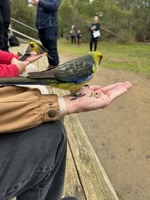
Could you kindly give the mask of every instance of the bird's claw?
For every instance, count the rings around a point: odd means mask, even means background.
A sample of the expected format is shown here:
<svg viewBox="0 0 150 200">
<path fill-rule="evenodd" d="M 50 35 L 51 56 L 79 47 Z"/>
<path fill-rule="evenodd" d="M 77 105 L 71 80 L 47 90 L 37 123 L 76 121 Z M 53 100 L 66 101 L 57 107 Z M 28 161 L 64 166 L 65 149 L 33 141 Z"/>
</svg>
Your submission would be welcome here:
<svg viewBox="0 0 150 200">
<path fill-rule="evenodd" d="M 76 100 L 77 98 L 85 96 L 86 94 L 81 93 L 77 94 L 75 93 L 73 93 L 70 95 L 74 97 L 69 100 Z"/>
<path fill-rule="evenodd" d="M 90 88 L 91 87 L 87 84 L 83 86 L 86 87 Z"/>
</svg>

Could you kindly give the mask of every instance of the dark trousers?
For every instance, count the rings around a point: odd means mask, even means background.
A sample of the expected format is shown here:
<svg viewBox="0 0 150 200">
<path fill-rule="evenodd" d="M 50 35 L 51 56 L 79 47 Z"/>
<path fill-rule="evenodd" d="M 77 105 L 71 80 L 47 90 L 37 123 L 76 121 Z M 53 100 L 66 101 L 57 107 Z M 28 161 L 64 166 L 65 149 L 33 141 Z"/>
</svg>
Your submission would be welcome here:
<svg viewBox="0 0 150 200">
<path fill-rule="evenodd" d="M 0 0 L 0 49 L 6 51 L 8 51 L 8 36 L 10 20 L 10 0 Z"/>
<path fill-rule="evenodd" d="M 58 27 L 50 27 L 52 28 L 39 29 L 39 36 L 40 40 L 45 48 L 48 50 L 50 55 L 53 59 L 53 60 L 49 58 L 48 59 L 49 65 L 55 66 L 59 65 L 59 58 L 57 46 L 58 29 Z"/>
<path fill-rule="evenodd" d="M 63 192 L 66 161 L 66 149 L 67 145 L 66 138 L 66 133 L 62 121 L 53 122 L 45 123 L 39 126 L 32 129 L 15 133 L 0 135 L 0 200 L 9 200 L 16 196 L 18 200 L 60 200 Z"/>
<path fill-rule="evenodd" d="M 71 43 L 74 44 L 72 43 L 76 44 L 76 40 L 75 36 L 71 36 Z"/>
<path fill-rule="evenodd" d="M 93 49 L 93 45 L 94 43 L 94 51 L 98 50 L 97 49 L 97 46 L 99 37 L 95 38 L 92 36 L 90 40 L 90 51 L 92 51 Z"/>
</svg>

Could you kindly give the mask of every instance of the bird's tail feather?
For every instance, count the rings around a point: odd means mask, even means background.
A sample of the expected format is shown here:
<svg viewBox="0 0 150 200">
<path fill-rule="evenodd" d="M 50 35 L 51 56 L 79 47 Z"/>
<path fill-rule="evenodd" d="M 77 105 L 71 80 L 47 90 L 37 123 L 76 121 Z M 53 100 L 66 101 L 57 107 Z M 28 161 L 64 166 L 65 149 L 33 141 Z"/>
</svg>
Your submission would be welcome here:
<svg viewBox="0 0 150 200">
<path fill-rule="evenodd" d="M 29 84 L 33 85 L 40 84 L 41 85 L 42 84 L 39 80 L 26 78 L 27 77 L 18 76 L 20 77 L 14 77 L 4 78 L 0 78 L 0 85 L 12 85 L 23 84 L 24 85 Z"/>
<path fill-rule="evenodd" d="M 48 54 L 47 53 L 47 57 L 52 60 L 54 60 L 54 58 Z"/>
<path fill-rule="evenodd" d="M 50 79 L 55 79 L 55 76 L 54 76 L 52 71 L 50 70 L 43 70 L 45 71 L 37 72 L 32 72 L 28 73 L 28 78 L 33 78 L 40 79 L 38 78 L 47 79 L 45 78 Z"/>
<path fill-rule="evenodd" d="M 33 79 L 25 77 L 20 76 L 18 77 L 14 77 L 4 78 L 0 78 L 0 84 L 1 86 L 16 85 L 48 85 L 55 84 L 57 81 L 53 79 Z"/>
</svg>

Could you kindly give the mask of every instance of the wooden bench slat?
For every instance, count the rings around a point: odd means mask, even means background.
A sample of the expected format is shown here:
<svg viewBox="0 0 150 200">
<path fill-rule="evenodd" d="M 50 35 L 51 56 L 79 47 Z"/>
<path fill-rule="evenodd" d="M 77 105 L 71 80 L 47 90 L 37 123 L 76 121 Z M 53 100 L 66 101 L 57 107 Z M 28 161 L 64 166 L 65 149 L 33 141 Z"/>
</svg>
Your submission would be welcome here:
<svg viewBox="0 0 150 200">
<path fill-rule="evenodd" d="M 67 155 L 67 161 L 66 170 L 65 183 L 64 192 L 64 196 L 75 196 L 80 200 L 86 200 L 85 197 L 84 192 L 79 179 L 76 169 L 74 161 L 72 157 L 72 156 L 69 145 L 68 144 Z"/>
<path fill-rule="evenodd" d="M 85 195 L 87 200 L 119 200 L 107 176 L 100 162 L 95 153 L 93 148 L 90 143 L 85 132 L 80 123 L 76 115 L 72 115 L 70 116 L 66 116 L 65 119 L 65 126 L 68 133 L 68 139 L 75 162 L 80 179 L 84 188 Z"/>
</svg>

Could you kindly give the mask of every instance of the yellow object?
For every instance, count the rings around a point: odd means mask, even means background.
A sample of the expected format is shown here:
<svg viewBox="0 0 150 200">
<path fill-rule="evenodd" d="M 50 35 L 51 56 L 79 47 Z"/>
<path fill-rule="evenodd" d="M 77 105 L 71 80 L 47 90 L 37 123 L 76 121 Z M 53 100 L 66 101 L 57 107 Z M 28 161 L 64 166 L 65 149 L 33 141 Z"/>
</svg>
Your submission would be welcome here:
<svg viewBox="0 0 150 200">
<path fill-rule="evenodd" d="M 29 45 L 32 50 L 33 52 L 34 50 L 37 54 L 46 53 L 47 53 L 47 56 L 51 59 L 53 59 L 49 54 L 48 50 L 43 46 L 40 44 L 34 41 L 30 41 L 29 44 Z"/>
</svg>

